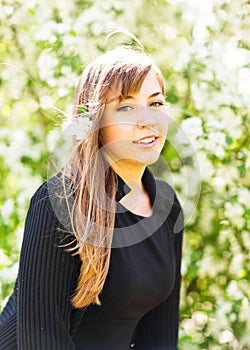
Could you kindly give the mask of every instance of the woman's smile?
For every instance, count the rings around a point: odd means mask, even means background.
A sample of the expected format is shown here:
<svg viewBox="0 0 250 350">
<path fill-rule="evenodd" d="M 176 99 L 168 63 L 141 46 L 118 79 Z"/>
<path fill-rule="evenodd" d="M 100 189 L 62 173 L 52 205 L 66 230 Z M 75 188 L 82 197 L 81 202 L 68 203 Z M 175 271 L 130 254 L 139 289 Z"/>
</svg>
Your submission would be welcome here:
<svg viewBox="0 0 250 350">
<path fill-rule="evenodd" d="M 145 136 L 140 139 L 132 142 L 139 145 L 143 147 L 152 147 L 157 143 L 158 137 L 157 135 L 149 135 Z"/>
</svg>

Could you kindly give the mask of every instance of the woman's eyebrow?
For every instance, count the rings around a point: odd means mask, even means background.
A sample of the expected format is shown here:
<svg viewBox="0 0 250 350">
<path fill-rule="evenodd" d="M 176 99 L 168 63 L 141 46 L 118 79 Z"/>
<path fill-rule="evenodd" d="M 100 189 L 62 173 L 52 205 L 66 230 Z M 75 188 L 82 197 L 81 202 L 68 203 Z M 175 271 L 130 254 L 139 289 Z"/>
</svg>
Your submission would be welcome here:
<svg viewBox="0 0 250 350">
<path fill-rule="evenodd" d="M 118 95 L 109 100 L 108 103 L 114 102 L 117 101 L 121 102 L 121 101 L 125 100 L 134 99 L 135 97 L 131 95 L 124 96 L 120 94 L 121 95 Z"/>
<path fill-rule="evenodd" d="M 107 102 L 110 103 L 117 101 L 122 102 L 120 101 L 129 100 L 135 99 L 135 96 L 134 95 L 130 95 L 124 96 L 122 94 L 118 94 L 120 95 L 115 96 L 110 100 Z M 164 97 L 164 95 L 162 91 L 158 91 L 156 92 L 155 92 L 149 96 L 148 95 L 148 99 L 152 98 L 156 96 L 161 95 Z"/>
<path fill-rule="evenodd" d="M 148 97 L 149 99 L 153 97 L 155 97 L 159 95 L 162 95 L 164 98 L 164 95 L 162 91 L 158 91 L 160 92 L 156 92 L 152 94 Z"/>
</svg>

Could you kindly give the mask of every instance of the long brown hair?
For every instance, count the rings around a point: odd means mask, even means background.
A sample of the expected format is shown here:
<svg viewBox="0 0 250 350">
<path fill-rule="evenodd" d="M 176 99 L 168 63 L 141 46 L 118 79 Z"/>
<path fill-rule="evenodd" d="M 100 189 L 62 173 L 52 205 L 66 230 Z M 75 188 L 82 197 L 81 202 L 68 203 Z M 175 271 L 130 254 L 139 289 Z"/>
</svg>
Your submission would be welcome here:
<svg viewBox="0 0 250 350">
<path fill-rule="evenodd" d="M 100 56 L 89 64 L 83 71 L 75 93 L 74 108 L 73 113 L 75 117 L 81 115 L 83 107 L 88 112 L 92 112 L 92 127 L 86 139 L 78 143 L 69 162 L 65 167 L 63 173 L 72 179 L 74 190 L 74 204 L 69 213 L 73 228 L 76 244 L 74 248 L 76 254 L 79 254 L 81 261 L 81 267 L 76 292 L 72 299 L 72 305 L 77 308 L 81 308 L 93 303 L 100 305 L 99 295 L 103 287 L 109 267 L 115 216 L 115 197 L 117 189 L 117 175 L 107 163 L 101 151 L 102 146 L 100 140 L 100 128 L 103 108 L 106 102 L 107 93 L 112 86 L 119 90 L 122 96 L 137 93 L 140 89 L 143 81 L 150 70 L 154 70 L 164 91 L 164 86 L 162 76 L 159 70 L 145 53 L 129 48 L 121 47 L 108 52 Z"/>
</svg>

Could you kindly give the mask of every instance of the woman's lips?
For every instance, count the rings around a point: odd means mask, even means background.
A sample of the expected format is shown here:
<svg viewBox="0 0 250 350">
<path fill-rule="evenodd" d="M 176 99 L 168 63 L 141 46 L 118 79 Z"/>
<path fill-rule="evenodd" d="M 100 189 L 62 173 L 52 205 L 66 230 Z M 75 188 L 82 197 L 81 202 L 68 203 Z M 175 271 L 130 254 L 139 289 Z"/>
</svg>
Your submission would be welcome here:
<svg viewBox="0 0 250 350">
<path fill-rule="evenodd" d="M 146 136 L 136 141 L 133 142 L 135 143 L 142 146 L 147 146 L 149 147 L 155 145 L 157 141 L 158 137 L 159 136 L 151 135 L 153 136 L 149 135 L 151 136 Z"/>
</svg>

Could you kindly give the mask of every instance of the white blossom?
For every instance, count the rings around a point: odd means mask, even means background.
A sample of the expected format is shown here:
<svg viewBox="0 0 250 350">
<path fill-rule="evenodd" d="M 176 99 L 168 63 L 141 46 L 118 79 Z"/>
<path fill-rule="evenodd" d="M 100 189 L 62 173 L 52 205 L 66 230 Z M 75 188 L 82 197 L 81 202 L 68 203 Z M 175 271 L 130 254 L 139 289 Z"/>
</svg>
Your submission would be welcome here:
<svg viewBox="0 0 250 350">
<path fill-rule="evenodd" d="M 237 192 L 238 198 L 239 203 L 243 205 L 247 208 L 250 208 L 250 193 L 249 189 L 245 188 L 247 187 L 241 187 L 243 188 L 239 188 Z"/>
<path fill-rule="evenodd" d="M 13 199 L 9 199 L 5 201 L 1 207 L 1 215 L 3 219 L 5 222 L 6 223 L 7 223 L 9 219 L 11 214 L 13 213 L 14 209 L 14 204 Z"/>
<path fill-rule="evenodd" d="M 197 138 L 203 136 L 203 132 L 201 119 L 197 117 L 192 117 L 186 119 L 182 121 L 181 126 L 178 131 L 176 137 L 177 142 L 181 144 L 189 144 L 191 140 L 191 142 L 196 142 Z"/>
<path fill-rule="evenodd" d="M 0 272 L 0 280 L 5 282 L 6 283 L 10 283 L 14 280 L 17 275 L 19 263 L 16 263 L 12 265 L 13 266 L 3 268 Z"/>
<path fill-rule="evenodd" d="M 199 311 L 197 311 L 193 313 L 192 318 L 195 322 L 196 328 L 201 329 L 203 329 L 206 324 L 208 320 L 208 317 L 205 312 Z"/>
<path fill-rule="evenodd" d="M 9 263 L 9 259 L 6 255 L 2 249 L 0 249 L 0 265 L 7 265 Z"/>
<path fill-rule="evenodd" d="M 236 218 L 241 218 L 243 216 L 244 212 L 244 208 L 239 203 L 235 203 L 227 202 L 225 204 L 225 213 L 226 217 L 231 218 L 233 221 Z"/>
<path fill-rule="evenodd" d="M 230 264 L 230 272 L 235 275 L 239 275 L 243 268 L 244 256 L 240 253 L 242 252 L 237 252 L 233 257 Z M 232 280 L 231 282 L 233 282 Z M 236 299 L 236 296 L 235 297 Z"/>
<path fill-rule="evenodd" d="M 219 336 L 219 340 L 221 344 L 226 343 L 228 343 L 232 341 L 234 337 L 234 336 L 231 330 L 224 330 L 226 331 L 222 331 L 222 332 Z"/>
<path fill-rule="evenodd" d="M 39 70 L 38 72 L 42 80 L 46 80 L 52 77 L 53 76 L 53 72 L 55 67 L 58 63 L 58 59 L 52 56 L 52 55 L 45 51 L 42 51 L 42 52 L 38 58 L 37 63 L 38 68 Z"/>
<path fill-rule="evenodd" d="M 89 115 L 86 115 L 86 116 L 69 119 L 64 121 L 63 125 L 63 129 L 64 137 L 68 138 L 69 136 L 70 138 L 74 137 L 79 141 L 83 140 L 86 136 L 92 125 L 92 123 L 90 119 L 89 120 Z"/>
<path fill-rule="evenodd" d="M 70 27 L 67 23 L 63 22 L 64 23 L 58 23 L 52 20 L 51 20 L 39 27 L 39 29 L 35 34 L 34 36 L 35 40 L 39 40 L 46 41 L 50 40 L 50 39 L 54 33 L 64 34 L 69 32 L 70 31 Z"/>
<path fill-rule="evenodd" d="M 195 331 L 195 323 L 193 319 L 186 319 L 182 321 L 182 326 L 184 329 L 186 334 L 188 335 L 192 335 Z"/>
</svg>

